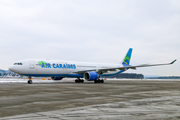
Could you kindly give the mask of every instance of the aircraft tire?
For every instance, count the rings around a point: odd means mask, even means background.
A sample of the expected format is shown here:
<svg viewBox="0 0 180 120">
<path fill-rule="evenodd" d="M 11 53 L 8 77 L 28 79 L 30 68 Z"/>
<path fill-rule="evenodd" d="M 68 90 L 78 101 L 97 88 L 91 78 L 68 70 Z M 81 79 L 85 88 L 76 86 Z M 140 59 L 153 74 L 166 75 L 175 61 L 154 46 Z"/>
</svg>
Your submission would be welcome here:
<svg viewBox="0 0 180 120">
<path fill-rule="evenodd" d="M 77 79 L 76 78 L 75 83 L 84 83 L 84 80 L 82 79 Z"/>
<path fill-rule="evenodd" d="M 101 80 L 96 81 L 99 83 L 101 83 Z"/>
<path fill-rule="evenodd" d="M 101 83 L 104 83 L 104 80 L 101 80 Z"/>
<path fill-rule="evenodd" d="M 28 80 L 28 84 L 32 84 L 32 80 Z"/>
</svg>

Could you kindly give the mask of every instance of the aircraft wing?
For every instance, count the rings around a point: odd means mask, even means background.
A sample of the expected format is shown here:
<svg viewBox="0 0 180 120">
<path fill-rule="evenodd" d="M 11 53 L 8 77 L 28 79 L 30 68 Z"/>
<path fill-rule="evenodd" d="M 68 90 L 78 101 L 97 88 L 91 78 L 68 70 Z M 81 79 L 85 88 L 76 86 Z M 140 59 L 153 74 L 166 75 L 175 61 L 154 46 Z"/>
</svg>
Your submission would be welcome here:
<svg viewBox="0 0 180 120">
<path fill-rule="evenodd" d="M 128 65 L 123 67 L 111 68 L 100 68 L 97 70 L 98 69 L 94 69 L 79 71 L 77 71 L 74 73 L 83 74 L 88 71 L 96 71 L 98 73 L 104 73 L 108 71 L 124 70 L 130 69 L 134 69 L 134 70 L 139 67 L 144 67 L 157 66 L 166 65 L 170 65 L 174 63 L 175 62 L 177 61 L 175 60 L 169 63 L 159 64 L 145 64 L 132 66 Z"/>
<path fill-rule="evenodd" d="M 138 67 L 144 67 L 157 66 L 165 65 L 169 65 L 173 64 L 176 60 L 172 61 L 171 63 L 157 64 L 145 64 L 133 66 L 128 66 L 116 68 L 110 68 L 109 70 L 117 69 L 121 70 L 130 69 L 136 69 Z"/>
</svg>

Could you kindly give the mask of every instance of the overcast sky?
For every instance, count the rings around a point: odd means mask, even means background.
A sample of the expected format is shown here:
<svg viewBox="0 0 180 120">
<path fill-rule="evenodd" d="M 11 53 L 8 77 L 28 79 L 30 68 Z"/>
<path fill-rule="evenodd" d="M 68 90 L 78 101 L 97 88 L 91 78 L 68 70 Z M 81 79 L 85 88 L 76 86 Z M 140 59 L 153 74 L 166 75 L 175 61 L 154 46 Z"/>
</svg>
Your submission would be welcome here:
<svg viewBox="0 0 180 120">
<path fill-rule="evenodd" d="M 128 72 L 139 73 L 146 75 L 168 75 L 166 76 L 180 75 L 180 6 L 180 0 L 0 0 L 0 65 L 0 69 L 7 69 L 16 61 L 31 58 L 38 58 L 59 59 L 75 61 L 99 62 L 106 63 L 120 63 L 124 57 L 129 48 L 133 48 L 133 52 L 131 60 L 131 65 L 137 65 L 147 63 L 165 63 L 173 61 L 175 59 L 179 59 L 176 63 L 170 66 L 140 68 L 135 71 L 130 69 Z"/>
</svg>

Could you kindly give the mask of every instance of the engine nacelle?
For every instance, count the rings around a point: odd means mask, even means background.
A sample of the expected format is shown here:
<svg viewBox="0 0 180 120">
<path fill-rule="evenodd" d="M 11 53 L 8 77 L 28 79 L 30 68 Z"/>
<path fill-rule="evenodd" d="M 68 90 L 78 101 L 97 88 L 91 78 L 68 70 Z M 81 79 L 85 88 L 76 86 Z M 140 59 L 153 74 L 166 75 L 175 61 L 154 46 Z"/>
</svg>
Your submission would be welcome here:
<svg viewBox="0 0 180 120">
<path fill-rule="evenodd" d="M 52 80 L 62 80 L 64 78 L 62 77 L 51 77 Z"/>
<path fill-rule="evenodd" d="M 85 80 L 89 81 L 93 81 L 98 79 L 99 77 L 98 73 L 94 72 L 88 72 L 84 73 L 84 76 Z"/>
</svg>

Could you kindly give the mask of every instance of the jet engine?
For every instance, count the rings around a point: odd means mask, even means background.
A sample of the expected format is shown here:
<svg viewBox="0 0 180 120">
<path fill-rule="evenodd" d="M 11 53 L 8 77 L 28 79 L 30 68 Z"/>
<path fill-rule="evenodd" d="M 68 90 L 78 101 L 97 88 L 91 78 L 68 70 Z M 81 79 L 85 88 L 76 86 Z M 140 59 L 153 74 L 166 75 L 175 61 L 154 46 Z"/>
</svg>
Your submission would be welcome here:
<svg viewBox="0 0 180 120">
<path fill-rule="evenodd" d="M 64 78 L 62 77 L 51 77 L 52 80 L 62 80 Z"/>
<path fill-rule="evenodd" d="M 98 79 L 99 77 L 98 73 L 94 72 L 88 72 L 84 73 L 84 76 L 85 80 L 89 81 L 93 81 Z"/>
</svg>

